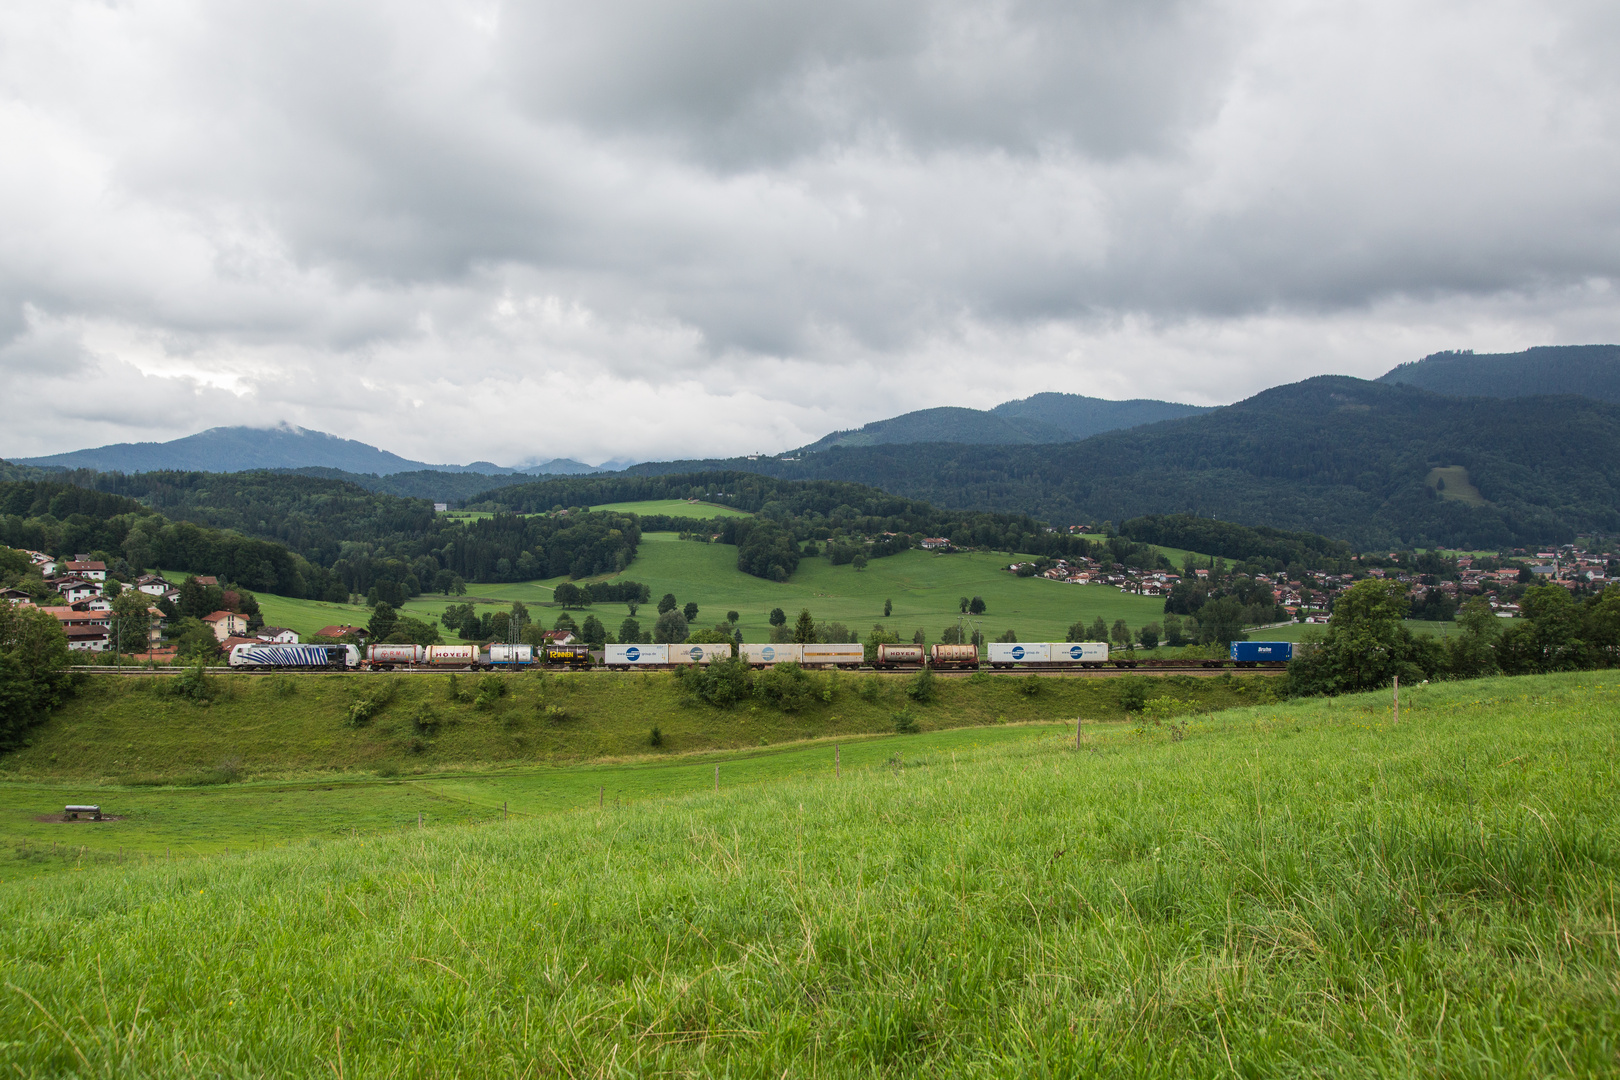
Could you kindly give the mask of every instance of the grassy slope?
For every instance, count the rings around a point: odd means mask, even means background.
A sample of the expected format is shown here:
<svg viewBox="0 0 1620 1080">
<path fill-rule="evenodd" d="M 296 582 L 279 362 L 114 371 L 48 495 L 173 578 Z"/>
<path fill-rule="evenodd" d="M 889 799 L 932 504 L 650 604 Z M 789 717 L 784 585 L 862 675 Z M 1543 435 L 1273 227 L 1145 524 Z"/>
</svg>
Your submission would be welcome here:
<svg viewBox="0 0 1620 1080">
<path fill-rule="evenodd" d="M 350 772 L 317 779 L 252 781 L 224 786 L 155 788 L 94 786 L 81 783 L 0 783 L 0 883 L 23 876 L 51 875 L 124 860 L 216 854 L 415 827 L 419 817 L 428 826 L 538 815 L 657 798 L 712 789 L 717 765 L 725 789 L 809 775 L 831 776 L 835 768 L 835 741 L 821 739 L 750 750 L 659 756 L 566 765 L 428 772 L 386 778 Z M 1009 724 L 896 736 L 849 736 L 836 740 L 836 752 L 844 770 L 879 765 L 897 753 L 909 759 L 932 754 L 944 755 L 1051 735 L 1052 724 Z M 102 823 L 38 821 L 67 803 L 89 800 L 122 820 Z"/>
<path fill-rule="evenodd" d="M 1010 627 L 1025 641 L 1062 640 L 1068 626 L 1078 620 L 1125 618 L 1133 627 L 1162 618 L 1162 601 L 1125 594 L 1108 586 L 1078 586 L 1037 579 L 1020 579 L 1000 568 L 1012 561 L 1008 554 L 978 553 L 937 555 L 916 550 L 871 561 L 866 570 L 831 565 L 825 558 L 804 559 L 790 581 L 780 584 L 747 575 L 736 569 L 736 547 L 676 541 L 672 534 L 648 533 L 632 566 L 621 576 L 650 585 L 654 599 L 671 591 L 682 604 L 691 599 L 699 604 L 698 626 L 706 626 L 722 620 L 728 610 L 738 610 L 745 641 L 768 640 L 770 609 L 781 606 L 790 616 L 807 607 L 818 620 L 840 621 L 864 635 L 878 621 L 910 638 L 914 630 L 924 628 L 930 641 L 938 641 L 943 628 L 956 623 L 959 596 L 981 595 L 989 611 L 977 621 L 992 639 Z M 565 579 L 542 582 L 469 586 L 469 593 L 500 600 L 549 603 L 550 589 Z M 423 596 L 409 602 L 406 611 L 435 619 L 454 598 Z M 624 604 L 602 604 L 590 609 L 613 630 L 627 614 Z M 638 616 L 648 628 L 657 611 L 645 605 Z M 894 600 L 893 616 L 885 620 L 882 613 L 885 598 Z"/>
<path fill-rule="evenodd" d="M 162 677 L 99 677 L 30 736 L 29 745 L 0 759 L 3 779 L 122 783 L 195 778 L 231 760 L 242 775 L 282 777 L 347 770 L 409 771 L 583 760 L 648 753 L 650 728 L 661 728 L 664 754 L 762 746 L 795 740 L 893 731 L 896 712 L 909 708 L 924 730 L 1066 717 L 1121 718 L 1120 679 L 1045 679 L 1032 683 L 1018 676 L 936 680 L 937 701 L 915 706 L 903 692 L 910 675 L 816 673 L 810 677 L 819 698 L 795 714 L 751 703 L 724 710 L 684 702 L 673 675 L 662 673 L 462 676 L 456 684 L 468 698 L 484 683 L 505 683 L 509 692 L 486 707 L 451 700 L 449 675 L 218 676 L 213 704 L 202 706 L 158 692 L 168 684 Z M 1266 675 L 1231 678 L 1173 678 L 1142 681 L 1151 697 L 1170 696 L 1215 709 L 1269 695 Z M 346 723 L 352 703 L 391 690 L 393 698 L 362 728 Z M 414 722 L 425 707 L 441 724 L 436 734 L 421 734 Z"/>
<path fill-rule="evenodd" d="M 102 869 L 0 887 L 0 977 L 20 990 L 0 996 L 8 1057 L 23 1074 L 603 1074 L 852 1075 L 1611 1075 L 1620 1045 L 1615 931 L 1620 842 L 1614 673 L 1429 686 L 1408 696 L 1399 727 L 1391 724 L 1384 695 L 1238 710 L 1197 722 L 1185 742 L 1121 727 L 1093 734 L 1083 753 L 1061 734 L 847 773 L 508 823 L 457 827 L 215 860 Z"/>
<path fill-rule="evenodd" d="M 750 513 L 727 506 L 708 502 L 691 503 L 681 499 L 669 499 L 603 504 L 591 507 L 590 510 L 665 516 L 709 519 L 723 517 L 752 517 Z"/>
</svg>

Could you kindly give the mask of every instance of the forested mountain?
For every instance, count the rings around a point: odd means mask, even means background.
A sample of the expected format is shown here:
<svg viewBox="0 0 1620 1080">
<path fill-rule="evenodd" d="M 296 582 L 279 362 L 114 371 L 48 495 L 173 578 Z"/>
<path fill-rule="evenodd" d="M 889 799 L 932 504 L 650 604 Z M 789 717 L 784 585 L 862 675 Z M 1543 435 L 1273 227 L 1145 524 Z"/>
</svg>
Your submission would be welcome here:
<svg viewBox="0 0 1620 1080">
<path fill-rule="evenodd" d="M 219 427 L 168 442 L 122 443 L 35 458 L 15 459 L 19 465 L 105 472 L 200 471 L 223 473 L 268 469 L 326 469 L 378 477 L 423 471 L 493 475 L 581 474 L 596 471 L 594 467 L 569 459 L 557 459 L 517 469 L 481 461 L 466 465 L 434 465 L 410 460 L 358 441 L 284 424 L 271 428 Z"/>
<path fill-rule="evenodd" d="M 1620 403 L 1620 345 L 1540 346 L 1516 353 L 1478 354 L 1471 352 L 1441 352 L 1398 366 L 1377 380 L 1388 384 L 1403 384 L 1451 396 L 1469 396 L 1502 398 L 1562 394 L 1576 394 L 1603 401 Z"/>
<path fill-rule="evenodd" d="M 1515 546 L 1566 540 L 1580 532 L 1620 530 L 1620 407 L 1575 396 L 1502 399 L 1448 397 L 1405 386 L 1327 375 L 1271 390 L 1210 413 L 1106 434 L 1063 446 L 972 446 L 929 444 L 837 448 L 798 459 L 636 465 L 632 473 L 690 472 L 705 468 L 737 468 L 785 478 L 835 479 L 867 484 L 944 507 L 1015 511 L 1058 522 L 1117 521 L 1148 514 L 1190 512 L 1246 524 L 1323 533 L 1364 548 L 1388 545 Z"/>
<path fill-rule="evenodd" d="M 1074 394 L 1048 392 L 994 406 L 989 412 L 1004 417 L 1039 422 L 1062 430 L 1067 437 L 1063 441 L 1076 441 L 1107 432 L 1209 412 L 1210 408 L 1149 399 L 1115 401 Z"/>
<path fill-rule="evenodd" d="M 1072 441 L 1103 432 L 1204 412 L 1202 407 L 1148 400 L 1112 401 L 1072 394 L 1042 393 L 1028 398 L 1004 403 L 987 411 L 957 407 L 943 407 L 911 412 L 848 431 L 835 432 L 802 449 L 808 453 L 840 446 L 846 447 L 935 442 L 993 445 L 1054 443 Z"/>
</svg>

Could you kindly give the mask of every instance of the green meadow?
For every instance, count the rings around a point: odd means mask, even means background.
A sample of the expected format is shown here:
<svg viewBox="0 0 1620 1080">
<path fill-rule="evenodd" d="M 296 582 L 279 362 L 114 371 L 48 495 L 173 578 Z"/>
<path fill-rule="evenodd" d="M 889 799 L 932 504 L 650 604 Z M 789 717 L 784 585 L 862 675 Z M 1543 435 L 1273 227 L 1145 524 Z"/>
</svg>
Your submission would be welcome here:
<svg viewBox="0 0 1620 1080">
<path fill-rule="evenodd" d="M 463 778 L 480 801 L 427 803 L 434 777 L 392 786 L 412 799 L 332 797 L 325 824 L 296 843 L 193 857 L 75 858 L 32 850 L 19 858 L 60 865 L 0 883 L 0 1035 L 5 1062 L 20 1076 L 936 1076 L 1609 1076 L 1620 1059 L 1620 707 L 1614 672 L 1427 685 L 1404 694 L 1398 724 L 1384 694 L 1238 707 L 1174 725 L 1099 723 L 1076 738 L 1067 726 L 962 730 L 860 743 L 872 753 L 832 777 L 824 744 L 772 775 L 741 783 L 744 761 L 725 761 L 718 793 L 708 759 L 685 759 L 668 792 L 501 818 L 494 803 L 517 800 L 521 777 Z M 344 838 L 344 816 L 371 807 L 407 820 Z M 77 837 L 134 824 L 57 827 Z M 412 801 L 443 822 L 418 831 Z"/>
<path fill-rule="evenodd" d="M 932 643 L 959 618 L 959 597 L 983 596 L 988 610 L 976 623 L 992 640 L 1010 628 L 1025 641 L 1062 640 L 1068 627 L 1079 620 L 1124 618 L 1133 628 L 1162 618 L 1162 600 L 1126 594 L 1110 586 L 1073 585 L 1040 578 L 1019 578 L 1003 569 L 1017 557 L 1004 553 L 974 552 L 939 554 L 915 550 L 871 561 L 864 571 L 850 565 L 834 566 L 825 558 L 805 558 L 789 581 L 778 584 L 737 570 L 736 547 L 679 540 L 671 533 L 645 533 L 635 561 L 624 573 L 593 580 L 629 579 L 648 584 L 654 599 L 672 592 L 681 604 L 694 600 L 699 606 L 698 627 L 721 622 L 729 610 L 738 610 L 745 642 L 769 639 L 769 612 L 779 606 L 791 617 L 808 608 L 818 621 L 839 621 L 864 636 L 879 621 L 908 640 L 920 628 Z M 551 590 L 566 578 L 506 585 L 469 585 L 469 594 L 499 602 L 550 603 Z M 436 619 L 455 598 L 420 596 L 406 605 L 406 612 Z M 608 603 L 590 608 L 613 631 L 628 613 L 625 605 Z M 657 612 L 648 604 L 637 616 L 649 627 Z M 883 617 L 884 600 L 893 601 L 893 615 Z"/>
<path fill-rule="evenodd" d="M 723 505 L 704 501 L 694 502 L 678 499 L 667 499 L 612 503 L 593 506 L 588 509 L 599 511 L 707 519 L 726 517 L 752 517 L 751 513 Z"/>
<path fill-rule="evenodd" d="M 342 773 L 406 775 L 460 768 L 512 767 L 756 748 L 791 742 L 893 732 L 902 712 L 922 731 L 1083 717 L 1094 720 L 1122 720 L 1133 693 L 1146 700 L 1168 697 L 1202 711 L 1275 698 L 1276 676 L 1044 678 L 1013 675 L 934 679 L 929 702 L 909 697 L 913 675 L 816 671 L 806 676 L 804 702 L 788 710 L 755 696 L 718 709 L 685 694 L 675 674 L 664 672 L 521 673 L 380 675 L 376 674 L 210 675 L 194 698 L 174 693 L 182 685 L 172 676 L 96 676 L 28 736 L 28 745 L 0 758 L 0 781 L 69 782 L 83 786 L 193 786 L 247 779 L 325 778 Z"/>
</svg>

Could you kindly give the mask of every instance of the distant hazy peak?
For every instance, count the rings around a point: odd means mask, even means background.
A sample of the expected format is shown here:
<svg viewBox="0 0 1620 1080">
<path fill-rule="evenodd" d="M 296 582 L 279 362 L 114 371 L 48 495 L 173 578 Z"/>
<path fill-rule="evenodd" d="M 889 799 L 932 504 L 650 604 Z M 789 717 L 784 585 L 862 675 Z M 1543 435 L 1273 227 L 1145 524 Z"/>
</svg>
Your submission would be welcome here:
<svg viewBox="0 0 1620 1080">
<path fill-rule="evenodd" d="M 555 459 L 516 470 L 480 461 L 467 466 L 423 463 L 411 460 L 367 444 L 282 422 L 270 427 L 218 427 L 168 442 L 121 443 L 41 457 L 14 459 L 21 465 L 131 473 L 169 470 L 182 471 L 235 472 L 262 469 L 332 468 L 346 473 L 383 476 L 407 472 L 428 471 L 498 475 L 525 473 L 573 474 L 598 471 L 592 467 L 570 459 Z"/>
</svg>

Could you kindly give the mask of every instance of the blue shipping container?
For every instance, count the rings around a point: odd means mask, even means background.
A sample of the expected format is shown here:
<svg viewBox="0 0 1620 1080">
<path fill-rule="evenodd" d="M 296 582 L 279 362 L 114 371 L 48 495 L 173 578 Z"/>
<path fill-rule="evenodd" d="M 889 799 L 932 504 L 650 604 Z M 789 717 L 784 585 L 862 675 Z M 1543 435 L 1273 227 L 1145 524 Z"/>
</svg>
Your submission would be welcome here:
<svg viewBox="0 0 1620 1080">
<path fill-rule="evenodd" d="M 1292 659 L 1293 644 L 1288 642 L 1233 642 L 1230 647 L 1230 659 L 1235 662 L 1286 662 Z"/>
</svg>

